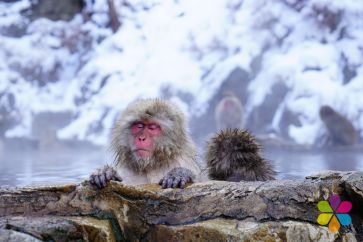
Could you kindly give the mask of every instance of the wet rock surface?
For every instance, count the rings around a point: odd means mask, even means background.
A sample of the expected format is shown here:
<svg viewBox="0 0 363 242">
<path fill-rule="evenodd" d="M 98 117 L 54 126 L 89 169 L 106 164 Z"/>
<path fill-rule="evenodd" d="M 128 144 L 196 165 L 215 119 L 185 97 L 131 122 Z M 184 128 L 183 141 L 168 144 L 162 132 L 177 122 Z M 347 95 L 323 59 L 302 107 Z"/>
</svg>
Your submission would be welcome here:
<svg viewBox="0 0 363 242">
<path fill-rule="evenodd" d="M 67 241 L 77 240 L 86 241 L 342 241 L 363 241 L 363 214 L 361 206 L 363 199 L 363 172 L 327 172 L 314 174 L 302 180 L 283 180 L 263 182 L 244 182 L 234 183 L 217 181 L 193 184 L 184 189 L 161 189 L 155 184 L 131 187 L 117 182 L 110 182 L 106 188 L 98 191 L 86 182 L 76 185 L 30 188 L 0 189 L 0 241 L 17 241 L 14 236 L 24 236 L 30 241 L 44 240 Z M 318 225 L 316 220 L 320 213 L 317 207 L 318 201 L 327 200 L 331 194 L 338 194 L 342 200 L 350 201 L 354 207 L 349 213 L 352 218 L 352 225 L 340 227 L 339 233 L 329 232 L 328 227 Z"/>
</svg>

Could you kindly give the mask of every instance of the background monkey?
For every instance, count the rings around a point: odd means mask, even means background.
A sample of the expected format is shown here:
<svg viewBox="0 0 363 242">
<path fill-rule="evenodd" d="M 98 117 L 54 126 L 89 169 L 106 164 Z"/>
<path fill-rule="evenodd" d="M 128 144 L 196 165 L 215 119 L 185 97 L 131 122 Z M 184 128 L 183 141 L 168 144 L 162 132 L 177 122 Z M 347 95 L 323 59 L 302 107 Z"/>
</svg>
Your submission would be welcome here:
<svg viewBox="0 0 363 242">
<path fill-rule="evenodd" d="M 327 138 L 326 145 L 353 145 L 357 143 L 357 132 L 352 124 L 348 119 L 344 117 L 329 106 L 326 105 L 321 107 L 319 112 L 320 116 L 326 127 L 327 131 Z"/>
<path fill-rule="evenodd" d="M 260 156 L 259 152 L 260 150 L 260 146 L 252 135 L 245 131 L 238 129 L 227 129 L 221 131 L 213 137 L 209 141 L 205 158 L 206 160 L 209 178 L 215 180 L 221 180 L 238 182 L 242 180 L 249 181 L 260 181 L 273 180 L 276 173 L 268 162 Z"/>
<path fill-rule="evenodd" d="M 229 128 L 243 128 L 244 126 L 243 115 L 243 108 L 242 104 L 239 99 L 235 96 L 233 92 L 226 92 L 223 97 L 217 105 L 215 111 L 215 118 L 218 131 L 224 129 Z"/>
<path fill-rule="evenodd" d="M 116 180 L 133 185 L 151 183 L 158 183 L 164 188 L 183 188 L 187 182 L 193 182 L 195 175 L 200 173 L 196 160 L 196 149 L 187 131 L 186 123 L 184 115 L 178 107 L 167 101 L 156 99 L 144 99 L 130 104 L 118 119 L 112 132 L 112 142 L 111 147 L 115 154 L 116 163 L 114 168 L 110 166 L 106 166 L 92 174 L 90 178 L 90 182 L 98 187 L 104 187 L 109 180 Z"/>
</svg>

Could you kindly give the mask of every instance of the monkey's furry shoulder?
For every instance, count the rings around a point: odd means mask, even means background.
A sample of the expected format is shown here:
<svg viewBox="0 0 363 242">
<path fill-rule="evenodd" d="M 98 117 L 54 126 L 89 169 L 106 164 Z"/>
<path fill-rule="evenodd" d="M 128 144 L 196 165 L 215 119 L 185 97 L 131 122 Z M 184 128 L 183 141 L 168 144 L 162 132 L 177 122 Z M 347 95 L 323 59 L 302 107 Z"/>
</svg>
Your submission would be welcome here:
<svg viewBox="0 0 363 242">
<path fill-rule="evenodd" d="M 273 169 L 270 163 L 260 156 L 260 146 L 254 137 L 247 131 L 239 129 L 225 129 L 213 136 L 208 143 L 208 145 L 205 157 L 207 165 L 209 178 L 214 180 L 237 181 L 245 180 L 246 181 L 263 181 L 275 179 L 276 172 Z"/>
</svg>

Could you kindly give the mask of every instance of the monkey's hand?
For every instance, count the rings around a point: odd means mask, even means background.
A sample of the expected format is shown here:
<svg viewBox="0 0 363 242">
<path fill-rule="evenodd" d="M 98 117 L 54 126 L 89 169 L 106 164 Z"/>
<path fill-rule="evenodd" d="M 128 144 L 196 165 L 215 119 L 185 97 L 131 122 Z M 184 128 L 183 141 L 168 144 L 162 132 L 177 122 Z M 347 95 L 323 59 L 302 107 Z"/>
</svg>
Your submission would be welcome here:
<svg viewBox="0 0 363 242">
<path fill-rule="evenodd" d="M 159 185 L 161 185 L 163 189 L 168 188 L 184 188 L 186 184 L 186 183 L 193 182 L 194 178 L 194 177 L 193 173 L 189 169 L 181 167 L 177 167 L 179 168 L 175 168 L 170 171 L 159 181 Z"/>
<path fill-rule="evenodd" d="M 90 183 L 98 188 L 102 188 L 106 186 L 107 182 L 111 180 L 120 181 L 122 181 L 122 179 L 118 174 L 115 169 L 108 165 L 107 165 L 100 169 L 98 169 L 93 173 L 92 173 L 89 179 Z"/>
</svg>

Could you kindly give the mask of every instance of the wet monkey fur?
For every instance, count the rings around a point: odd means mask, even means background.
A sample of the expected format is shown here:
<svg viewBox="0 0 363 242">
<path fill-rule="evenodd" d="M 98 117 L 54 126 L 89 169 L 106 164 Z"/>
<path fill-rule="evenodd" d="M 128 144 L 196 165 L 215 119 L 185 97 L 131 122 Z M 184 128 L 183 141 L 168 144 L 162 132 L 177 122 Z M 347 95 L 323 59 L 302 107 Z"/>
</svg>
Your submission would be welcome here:
<svg viewBox="0 0 363 242">
<path fill-rule="evenodd" d="M 208 145 L 205 157 L 209 178 L 213 180 L 217 180 L 232 181 L 236 182 L 244 180 L 245 181 L 259 181 L 274 180 L 276 173 L 268 162 L 260 156 L 260 146 L 255 139 L 249 132 L 239 129 L 226 129 L 221 131 L 211 138 Z"/>
<path fill-rule="evenodd" d="M 184 188 L 187 182 L 194 182 L 195 176 L 200 173 L 200 169 L 196 161 L 196 150 L 187 129 L 186 121 L 184 115 L 180 109 L 169 101 L 157 99 L 144 99 L 133 102 L 122 112 L 113 129 L 112 134 L 112 142 L 111 147 L 115 155 L 115 166 L 106 166 L 93 173 L 90 177 L 90 182 L 100 188 L 104 187 L 109 180 L 121 181 L 126 184 L 133 185 L 152 183 L 158 183 L 164 188 Z"/>
</svg>

